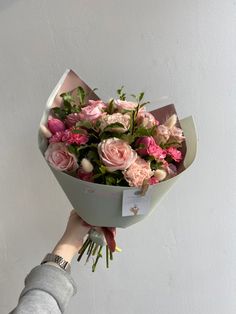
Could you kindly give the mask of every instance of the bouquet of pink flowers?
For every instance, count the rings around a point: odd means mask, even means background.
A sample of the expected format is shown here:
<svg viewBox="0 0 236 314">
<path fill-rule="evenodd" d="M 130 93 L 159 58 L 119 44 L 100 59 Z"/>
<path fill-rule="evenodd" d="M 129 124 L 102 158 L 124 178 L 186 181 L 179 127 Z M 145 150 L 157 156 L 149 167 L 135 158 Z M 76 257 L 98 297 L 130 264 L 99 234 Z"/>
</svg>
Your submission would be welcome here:
<svg viewBox="0 0 236 314">
<path fill-rule="evenodd" d="M 79 254 L 79 261 L 87 250 L 87 260 L 92 256 L 96 256 L 93 266 L 93 272 L 101 255 L 103 246 L 106 246 L 106 263 L 108 267 L 114 251 L 120 251 L 115 242 L 115 227 L 126 227 L 140 221 L 152 211 L 163 196 L 171 187 L 180 173 L 190 166 L 196 156 L 196 135 L 193 121 L 191 117 L 181 120 L 181 125 L 172 104 L 150 112 L 146 111 L 143 91 L 137 95 L 132 95 L 133 101 L 127 100 L 123 87 L 117 90 L 117 96 L 107 101 L 100 100 L 94 92 L 73 71 L 68 70 L 59 82 L 48 101 L 40 126 L 39 139 L 39 147 L 55 176 L 75 209 L 85 222 L 93 227 Z"/>
<path fill-rule="evenodd" d="M 157 118 L 145 110 L 146 102 L 142 102 L 144 93 L 134 96 L 135 102 L 127 101 L 123 88 L 118 89 L 118 99 L 111 99 L 107 102 L 89 99 L 83 88 L 79 86 L 74 96 L 71 91 L 61 94 L 63 102 L 61 107 L 52 108 L 47 125 L 48 147 L 45 153 L 45 158 L 51 166 L 59 171 L 63 171 L 82 180 L 108 185 L 138 187 L 156 184 L 177 174 L 179 164 L 183 157 L 180 149 L 184 140 L 183 130 L 176 126 L 177 118 L 175 114 L 167 118 L 164 123 L 160 124 Z"/>
</svg>

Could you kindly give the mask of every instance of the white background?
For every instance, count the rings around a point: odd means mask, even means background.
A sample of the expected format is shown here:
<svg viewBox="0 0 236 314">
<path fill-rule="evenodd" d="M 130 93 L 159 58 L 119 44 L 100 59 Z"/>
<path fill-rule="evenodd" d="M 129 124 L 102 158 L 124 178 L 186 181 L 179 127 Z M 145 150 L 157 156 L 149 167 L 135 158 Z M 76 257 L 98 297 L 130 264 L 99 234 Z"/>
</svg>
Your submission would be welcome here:
<svg viewBox="0 0 236 314">
<path fill-rule="evenodd" d="M 146 98 L 155 103 L 161 96 L 169 96 L 174 100 L 180 117 L 193 115 L 197 124 L 199 136 L 199 148 L 197 160 L 188 172 L 184 174 L 152 216 L 126 230 L 118 230 L 117 242 L 123 249 L 122 254 L 116 255 L 111 269 L 107 271 L 101 262 L 95 274 L 81 264 L 73 263 L 73 275 L 79 287 L 77 296 L 72 299 L 67 312 L 89 314 L 145 314 L 236 314 L 236 174 L 235 170 L 236 94 L 236 0 L 196 0 L 162 1 L 108 0 L 92 1 L 70 0 L 0 0 L 0 201 L 0 313 L 6 313 L 15 306 L 26 274 L 33 266 L 37 265 L 46 253 L 51 250 L 63 231 L 70 207 L 69 203 L 37 149 L 37 127 L 48 96 L 66 68 L 72 68 L 92 87 L 100 88 L 98 94 L 105 98 L 113 96 L 115 89 L 123 84 L 130 93 L 146 90 Z"/>
</svg>

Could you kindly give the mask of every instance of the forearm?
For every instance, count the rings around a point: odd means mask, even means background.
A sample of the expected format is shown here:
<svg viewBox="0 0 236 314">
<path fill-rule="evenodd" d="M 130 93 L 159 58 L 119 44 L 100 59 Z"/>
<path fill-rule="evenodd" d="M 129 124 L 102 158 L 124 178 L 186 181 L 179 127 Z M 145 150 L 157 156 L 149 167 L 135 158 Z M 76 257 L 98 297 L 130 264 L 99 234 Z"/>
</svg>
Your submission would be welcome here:
<svg viewBox="0 0 236 314">
<path fill-rule="evenodd" d="M 12 314 L 37 314 L 50 313 L 54 314 L 63 313 L 70 299 L 76 292 L 76 286 L 69 273 L 64 270 L 62 264 L 55 260 L 53 255 L 54 263 L 48 261 L 52 259 L 47 257 L 43 262 L 47 262 L 45 264 L 35 267 L 26 278 L 25 283 L 25 287 L 20 296 L 18 305 Z M 83 243 L 83 239 L 89 231 L 90 227 L 84 224 L 82 220 L 78 216 L 74 210 L 71 213 L 65 232 L 53 250 L 52 253 L 62 258 L 66 262 L 70 263 L 74 256 L 77 254 Z"/>
<path fill-rule="evenodd" d="M 26 314 L 30 313 L 39 314 L 47 313 L 58 314 L 63 313 L 68 303 L 71 298 L 76 292 L 76 287 L 74 282 L 70 275 L 65 271 L 59 268 L 49 264 L 46 264 L 35 267 L 26 278 L 25 283 L 25 287 L 22 292 L 20 296 L 19 302 L 16 308 L 10 313 L 15 314 Z"/>
</svg>

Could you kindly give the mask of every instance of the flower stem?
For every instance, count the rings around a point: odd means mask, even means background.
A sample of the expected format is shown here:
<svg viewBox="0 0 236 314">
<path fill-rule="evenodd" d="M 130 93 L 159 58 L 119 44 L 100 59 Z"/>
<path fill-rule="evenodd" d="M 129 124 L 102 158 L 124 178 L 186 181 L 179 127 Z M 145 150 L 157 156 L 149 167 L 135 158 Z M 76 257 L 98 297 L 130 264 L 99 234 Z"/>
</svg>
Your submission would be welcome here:
<svg viewBox="0 0 236 314">
<path fill-rule="evenodd" d="M 93 248 L 95 244 L 96 243 L 92 242 L 89 248 L 87 255 L 88 255 L 86 260 L 86 264 L 88 262 L 90 257 L 92 253 Z"/>
<path fill-rule="evenodd" d="M 110 252 L 110 259 L 112 262 L 113 259 L 113 255 L 111 250 Z"/>
<path fill-rule="evenodd" d="M 99 246 L 96 242 L 95 245 L 95 246 L 92 253 L 93 257 L 95 255 Z"/>
<path fill-rule="evenodd" d="M 95 272 L 98 261 L 100 257 L 102 257 L 101 251 L 102 251 L 103 246 L 100 246 L 99 249 L 96 259 L 92 267 L 92 272 Z"/>
<path fill-rule="evenodd" d="M 79 252 L 79 257 L 77 259 L 78 263 L 80 261 L 83 255 L 87 248 L 90 244 L 92 241 L 89 239 L 87 239 L 83 245 Z"/>
<path fill-rule="evenodd" d="M 109 249 L 107 244 L 106 247 L 106 267 L 109 268 Z"/>
</svg>

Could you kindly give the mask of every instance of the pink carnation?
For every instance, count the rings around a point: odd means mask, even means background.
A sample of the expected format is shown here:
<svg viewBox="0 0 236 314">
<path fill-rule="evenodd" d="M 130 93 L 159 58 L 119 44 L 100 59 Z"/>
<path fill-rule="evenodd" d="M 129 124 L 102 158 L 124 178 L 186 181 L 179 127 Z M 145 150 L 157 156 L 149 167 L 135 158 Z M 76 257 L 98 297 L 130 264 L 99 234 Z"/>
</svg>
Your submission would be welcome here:
<svg viewBox="0 0 236 314">
<path fill-rule="evenodd" d="M 158 179 L 154 176 L 153 176 L 149 179 L 148 183 L 149 181 L 149 185 L 153 185 L 159 183 Z"/>
<path fill-rule="evenodd" d="M 102 131 L 108 126 L 115 123 L 119 123 L 123 125 L 123 127 L 121 127 L 111 128 L 111 130 L 115 132 L 122 133 L 126 132 L 129 128 L 130 124 L 130 115 L 127 114 L 115 113 L 111 115 L 106 115 L 101 118 L 100 121 L 101 122 L 100 127 Z"/>
<path fill-rule="evenodd" d="M 161 147 L 157 145 L 153 137 L 149 137 L 145 136 L 140 138 L 136 141 L 136 146 L 141 146 L 141 148 L 139 148 L 135 151 L 137 151 L 139 155 L 144 156 L 149 155 L 161 160 L 165 158 L 166 156 L 166 152 Z"/>
<path fill-rule="evenodd" d="M 82 120 L 95 121 L 103 114 L 102 109 L 106 108 L 106 104 L 99 100 L 97 101 L 89 100 L 89 105 L 86 106 L 82 108 L 80 113 L 79 114 L 79 119 Z"/>
<path fill-rule="evenodd" d="M 49 142 L 50 143 L 57 143 L 62 141 L 62 136 L 63 138 L 64 132 L 62 131 L 58 131 L 60 132 L 57 132 L 50 137 Z"/>
<path fill-rule="evenodd" d="M 158 125 L 159 123 L 151 113 L 144 111 L 139 111 L 138 115 L 137 116 L 137 124 L 146 128 L 152 128 L 154 126 Z"/>
<path fill-rule="evenodd" d="M 182 155 L 181 151 L 177 150 L 178 149 L 174 147 L 170 147 L 166 149 L 166 151 L 167 155 L 171 156 L 171 158 L 177 162 L 180 162 L 182 159 Z"/>
<path fill-rule="evenodd" d="M 76 170 L 78 167 L 77 159 L 76 159 L 75 155 L 71 154 L 68 150 L 65 144 L 61 143 L 50 143 L 45 153 L 45 158 L 51 166 L 57 170 L 62 171 L 72 172 Z"/>
<path fill-rule="evenodd" d="M 131 147 L 128 143 L 124 141 L 117 138 L 108 138 L 110 139 L 103 140 L 98 146 L 98 152 L 102 162 L 106 167 L 108 171 L 112 172 L 118 170 L 124 170 L 126 169 L 133 163 L 137 156 L 137 154 Z"/>
<path fill-rule="evenodd" d="M 129 184 L 129 186 L 136 187 L 142 187 L 143 182 L 144 180 L 148 180 L 152 177 L 153 173 L 150 167 L 150 163 L 147 162 L 143 159 L 139 157 L 137 157 L 137 158 L 130 166 L 127 170 L 123 172 L 124 176 L 126 180 Z"/>
<path fill-rule="evenodd" d="M 65 142 L 67 143 L 65 144 L 73 144 L 82 145 L 87 143 L 89 139 L 89 136 L 88 136 L 86 131 L 84 130 L 83 129 L 83 133 L 73 133 L 73 130 L 77 130 L 76 129 L 72 128 L 65 131 L 62 137 L 62 141 Z"/>
</svg>

